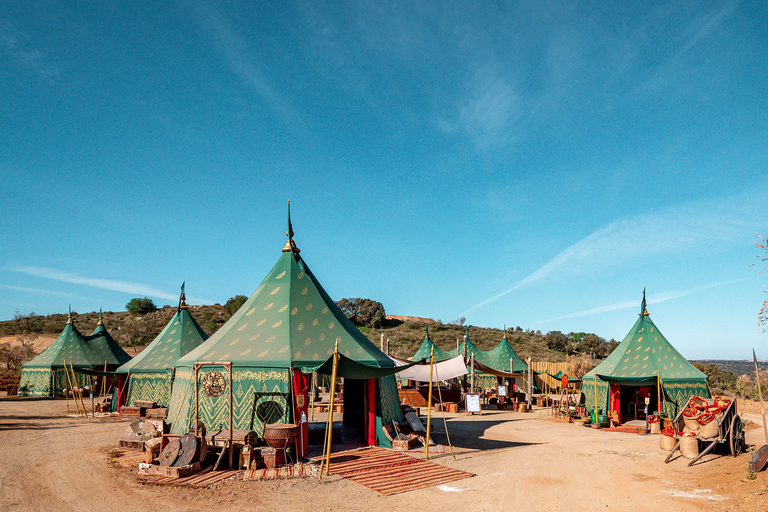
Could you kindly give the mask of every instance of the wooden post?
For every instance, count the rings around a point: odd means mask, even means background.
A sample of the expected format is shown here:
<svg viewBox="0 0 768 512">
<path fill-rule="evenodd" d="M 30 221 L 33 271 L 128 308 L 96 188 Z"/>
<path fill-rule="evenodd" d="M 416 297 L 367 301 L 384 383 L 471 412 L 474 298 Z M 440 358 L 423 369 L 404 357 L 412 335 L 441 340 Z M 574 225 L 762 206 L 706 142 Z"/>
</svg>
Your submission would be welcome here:
<svg viewBox="0 0 768 512">
<path fill-rule="evenodd" d="M 66 360 L 64 358 L 64 363 L 65 373 L 67 377 L 67 381 L 69 386 L 69 391 L 72 392 L 73 396 L 73 400 L 75 404 L 77 413 L 79 414 L 80 413 L 79 406 L 75 398 L 74 392 L 67 368 L 66 364 Z M 68 395 L 66 392 L 65 395 L 67 402 L 67 409 L 69 413 L 68 397 Z"/>
<path fill-rule="evenodd" d="M 471 393 L 474 393 L 475 372 L 474 359 L 474 354 L 472 354 L 470 359 L 471 363 L 471 380 L 470 385 Z"/>
<path fill-rule="evenodd" d="M 195 383 L 194 385 L 195 407 L 195 422 L 194 426 L 195 432 L 195 436 L 199 435 L 198 434 L 199 418 L 199 407 L 198 384 L 198 371 L 200 366 L 199 363 L 195 363 L 194 372 L 194 379 Z"/>
<path fill-rule="evenodd" d="M 433 375 L 434 353 L 434 344 L 431 349 L 430 362 L 430 378 L 429 382 L 428 405 L 428 412 L 427 427 L 425 453 L 425 460 L 428 460 L 429 445 L 430 437 L 431 412 L 432 406 L 432 379 Z"/>
<path fill-rule="evenodd" d="M 753 358 L 755 366 L 756 372 L 756 376 L 760 401 L 761 406 L 761 410 L 764 432 L 767 445 L 768 443 L 768 425 L 766 424 L 764 403 L 762 393 L 758 367 L 755 352 L 753 348 Z"/>
<path fill-rule="evenodd" d="M 384 349 L 384 341 L 385 339 L 383 331 L 381 334 L 380 341 L 380 349 L 383 353 Z"/>
<path fill-rule="evenodd" d="M 660 374 L 657 374 L 657 398 L 658 406 L 659 420 L 661 423 L 662 429 L 663 427 L 663 422 L 661 422 L 661 418 L 663 414 L 662 407 L 661 391 L 660 380 Z"/>
<path fill-rule="evenodd" d="M 234 451 L 233 446 L 233 379 L 232 362 L 228 362 L 229 386 L 229 466 L 230 470 L 234 469 L 233 464 L 233 455 Z"/>
<path fill-rule="evenodd" d="M 532 402 L 533 387 L 532 374 L 533 370 L 531 365 L 532 361 L 530 355 L 528 358 L 528 369 L 529 367 L 528 376 L 528 386 L 529 391 L 527 399 L 527 407 L 529 411 L 531 410 Z"/>
<path fill-rule="evenodd" d="M 337 371 L 338 357 L 338 338 L 335 344 L 331 383 L 331 392 L 329 406 L 329 415 L 327 431 L 327 436 L 325 470 L 325 475 L 328 476 L 329 474 L 330 456 L 332 440 L 333 416 L 335 393 L 335 384 Z"/>
<path fill-rule="evenodd" d="M 79 398 L 81 407 L 82 407 L 83 414 L 87 419 L 87 412 L 82 399 L 82 395 L 79 390 L 79 387 L 77 383 L 76 376 L 74 370 L 73 364 L 70 361 L 70 368 L 71 368 L 74 385 L 77 389 L 77 395 L 75 395 Z"/>
</svg>

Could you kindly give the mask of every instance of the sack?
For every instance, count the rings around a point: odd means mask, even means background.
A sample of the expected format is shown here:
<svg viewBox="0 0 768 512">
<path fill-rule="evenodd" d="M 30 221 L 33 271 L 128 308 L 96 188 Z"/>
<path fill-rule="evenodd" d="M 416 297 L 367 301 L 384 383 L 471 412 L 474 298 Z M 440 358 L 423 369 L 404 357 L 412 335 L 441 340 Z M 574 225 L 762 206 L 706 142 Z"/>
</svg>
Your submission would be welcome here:
<svg viewBox="0 0 768 512">
<path fill-rule="evenodd" d="M 705 424 L 699 429 L 698 436 L 699 439 L 710 439 L 718 437 L 720 426 L 720 422 L 712 415 L 707 423 Z"/>
<path fill-rule="evenodd" d="M 695 433 L 691 432 L 679 432 L 680 442 L 680 446 L 679 448 L 682 455 L 687 458 L 692 459 L 698 456 L 699 452 L 698 438 L 696 437 Z"/>
<path fill-rule="evenodd" d="M 660 449 L 667 451 L 672 451 L 677 443 L 677 441 L 674 437 L 674 429 L 664 429 L 660 438 Z"/>
</svg>

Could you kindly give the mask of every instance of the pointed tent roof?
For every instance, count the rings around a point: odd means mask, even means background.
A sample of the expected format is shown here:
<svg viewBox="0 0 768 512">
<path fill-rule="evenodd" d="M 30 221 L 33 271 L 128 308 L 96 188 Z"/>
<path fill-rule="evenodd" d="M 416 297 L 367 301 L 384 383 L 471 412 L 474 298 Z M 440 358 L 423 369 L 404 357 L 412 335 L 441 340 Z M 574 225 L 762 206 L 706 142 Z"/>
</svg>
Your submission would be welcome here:
<svg viewBox="0 0 768 512">
<path fill-rule="evenodd" d="M 497 370 L 514 373 L 527 372 L 528 366 L 519 356 L 508 341 L 506 337 L 506 330 L 505 328 L 503 338 L 496 347 L 485 353 L 485 364 Z"/>
<path fill-rule="evenodd" d="M 138 355 L 117 369 L 121 373 L 147 373 L 164 372 L 174 367 L 178 359 L 203 343 L 208 337 L 190 313 L 185 302 L 184 292 L 182 291 L 180 302 L 176 312 L 155 339 Z"/>
<path fill-rule="evenodd" d="M 645 291 L 644 289 L 640 316 L 624 339 L 608 357 L 594 369 L 583 377 L 588 380 L 594 379 L 595 373 L 600 380 L 616 383 L 639 384 L 654 383 L 658 374 L 662 381 L 688 381 L 697 382 L 706 381 L 707 377 L 680 354 L 661 333 L 652 321 L 646 309 Z"/>
<path fill-rule="evenodd" d="M 425 326 L 426 330 L 426 336 L 422 343 L 414 355 L 409 359 L 412 361 L 420 361 L 423 359 L 429 360 L 431 353 L 432 347 L 434 347 L 435 362 L 450 359 L 456 356 L 453 351 L 446 351 L 437 346 L 431 339 L 428 332 L 428 326 Z"/>
<path fill-rule="evenodd" d="M 51 346 L 30 361 L 23 365 L 24 368 L 40 368 L 63 367 L 65 360 L 68 366 L 71 364 L 76 367 L 89 367 L 93 365 L 92 361 L 95 360 L 100 352 L 90 343 L 86 339 L 75 326 L 72 320 L 70 313 L 67 323 L 61 333 L 51 345 Z"/>
<path fill-rule="evenodd" d="M 113 366 L 121 365 L 131 360 L 131 356 L 124 351 L 112 337 L 103 324 L 102 312 L 100 311 L 98 324 L 91 335 L 83 338 L 92 345 L 95 351 L 94 358 L 92 364 L 98 366 L 105 363 L 109 366 Z"/>
<path fill-rule="evenodd" d="M 316 368 L 333 355 L 335 342 L 339 341 L 339 352 L 356 363 L 379 368 L 393 368 L 395 363 L 352 324 L 326 293 L 301 256 L 292 239 L 293 234 L 289 212 L 288 241 L 280 258 L 256 290 L 234 315 L 204 343 L 176 361 L 179 368 L 193 366 L 196 361 L 232 361 L 235 367 Z"/>
<path fill-rule="evenodd" d="M 475 360 L 487 365 L 488 366 L 492 366 L 486 362 L 488 352 L 480 349 L 469 339 L 468 330 L 468 326 L 465 326 L 465 336 L 464 340 L 460 346 L 459 351 L 461 355 L 465 356 L 467 362 L 474 353 Z"/>
</svg>

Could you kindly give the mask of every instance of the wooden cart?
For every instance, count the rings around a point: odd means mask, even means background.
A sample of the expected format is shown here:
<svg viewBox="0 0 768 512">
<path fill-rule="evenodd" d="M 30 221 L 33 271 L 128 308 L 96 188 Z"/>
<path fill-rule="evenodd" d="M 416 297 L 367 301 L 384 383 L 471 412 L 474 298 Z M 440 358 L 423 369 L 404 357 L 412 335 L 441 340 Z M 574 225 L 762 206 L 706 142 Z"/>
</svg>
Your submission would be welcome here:
<svg viewBox="0 0 768 512">
<path fill-rule="evenodd" d="M 700 442 L 706 444 L 705 448 L 699 452 L 698 456 L 691 460 L 687 466 L 691 466 L 701 459 L 705 455 L 714 449 L 715 445 L 727 443 L 730 453 L 735 457 L 740 454 L 744 445 L 744 432 L 742 420 L 737 412 L 736 400 L 734 396 L 724 412 L 718 430 L 718 436 L 711 438 L 699 438 Z M 679 412 L 673 421 L 675 430 L 675 436 L 678 440 L 675 446 L 666 459 L 664 463 L 668 463 L 679 447 L 680 443 L 678 433 L 682 431 L 684 426 L 683 411 L 690 406 L 691 397 L 684 408 Z M 714 405 L 715 399 L 705 399 L 708 405 Z"/>
</svg>

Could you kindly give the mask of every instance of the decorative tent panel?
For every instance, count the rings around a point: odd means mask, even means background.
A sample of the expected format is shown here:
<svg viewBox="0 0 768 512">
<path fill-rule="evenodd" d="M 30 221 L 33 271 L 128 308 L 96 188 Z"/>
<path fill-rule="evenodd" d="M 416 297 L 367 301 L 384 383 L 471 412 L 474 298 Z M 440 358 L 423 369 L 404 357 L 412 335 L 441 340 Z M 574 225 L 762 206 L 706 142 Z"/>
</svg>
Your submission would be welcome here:
<svg viewBox="0 0 768 512">
<path fill-rule="evenodd" d="M 47 368 L 24 368 L 21 373 L 19 386 L 18 395 L 23 396 L 46 397 L 51 395 L 51 369 Z"/>
<path fill-rule="evenodd" d="M 711 398 L 709 387 L 705 383 L 695 382 L 678 382 L 662 381 L 662 387 L 663 401 L 662 406 L 665 417 L 674 418 L 686 405 L 691 396 L 699 396 L 705 398 Z"/>
<path fill-rule="evenodd" d="M 136 373 L 130 375 L 129 384 L 126 400 L 126 405 L 133 406 L 136 400 L 150 401 L 155 402 L 161 407 L 167 407 L 169 403 L 171 385 L 172 381 L 170 376 L 170 372 L 165 371 L 161 373 L 157 372 L 153 373 Z"/>
<path fill-rule="evenodd" d="M 289 393 L 290 371 L 282 368 L 261 368 L 233 367 L 233 421 L 235 429 L 254 430 L 259 437 L 263 437 L 264 425 L 274 423 L 286 423 L 291 421 L 291 398 Z M 178 434 L 188 433 L 194 422 L 195 412 L 194 383 L 194 370 L 190 368 L 179 368 L 176 373 L 174 388 L 167 417 L 172 424 L 171 433 Z M 208 397 L 203 390 L 202 379 L 208 373 L 215 370 L 223 374 L 228 388 L 229 382 L 227 372 L 220 367 L 204 366 L 198 372 L 198 385 L 199 417 L 209 431 L 216 429 L 229 427 L 229 390 L 225 389 L 224 393 L 217 398 Z"/>
<path fill-rule="evenodd" d="M 595 410 L 595 396 L 597 401 L 597 409 L 605 414 L 608 412 L 609 391 L 610 387 L 608 383 L 597 378 L 597 388 L 595 391 L 595 380 L 594 376 L 584 376 L 582 383 L 582 392 L 585 398 L 585 404 L 587 412 L 590 413 Z"/>
</svg>

